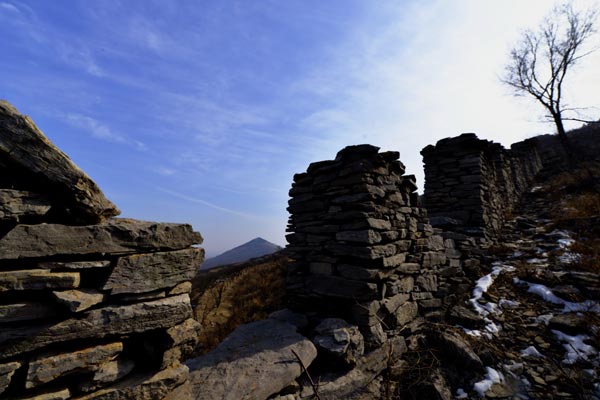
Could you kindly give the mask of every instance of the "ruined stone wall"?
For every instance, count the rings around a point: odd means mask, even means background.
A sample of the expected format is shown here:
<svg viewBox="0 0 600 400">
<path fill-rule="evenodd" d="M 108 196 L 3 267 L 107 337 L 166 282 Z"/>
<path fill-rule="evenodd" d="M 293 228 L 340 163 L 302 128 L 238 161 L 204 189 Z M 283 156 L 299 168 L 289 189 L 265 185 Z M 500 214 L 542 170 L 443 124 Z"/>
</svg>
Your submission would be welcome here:
<svg viewBox="0 0 600 400">
<path fill-rule="evenodd" d="M 55 399 L 184 399 L 182 392 L 188 378 L 188 369 L 179 362 L 194 348 L 199 324 L 193 320 L 189 296 L 191 280 L 204 256 L 203 250 L 191 246 L 202 242 L 202 237 L 188 225 L 149 222 L 112 218 L 119 212 L 91 180 L 43 136 L 33 123 L 5 102 L 0 102 L 0 398 Z"/>
<path fill-rule="evenodd" d="M 430 217 L 445 217 L 457 220 L 463 232 L 490 240 L 495 239 L 501 230 L 506 217 L 542 166 L 535 145 L 531 142 L 523 142 L 509 150 L 505 149 L 499 144 L 477 138 L 475 134 L 464 134 L 457 137 L 440 140 L 437 144 L 425 147 L 421 152 L 425 166 L 425 182 L 424 205 L 428 210 Z"/>
<path fill-rule="evenodd" d="M 427 219 L 426 210 L 416 206 L 417 196 L 414 177 L 406 174 L 397 152 L 378 152 L 378 148 L 370 145 L 349 146 L 339 152 L 334 160 L 312 163 L 305 172 L 294 176 L 288 209 L 290 213 L 288 251 L 296 261 L 288 278 L 288 293 L 294 310 L 314 315 L 341 318 L 359 327 L 368 347 L 377 347 L 400 331 L 409 332 L 408 326 L 419 316 L 437 317 L 443 301 L 438 294 L 441 284 L 438 271 L 456 263 L 461 254 L 454 250 L 454 242 L 435 234 Z"/>
</svg>

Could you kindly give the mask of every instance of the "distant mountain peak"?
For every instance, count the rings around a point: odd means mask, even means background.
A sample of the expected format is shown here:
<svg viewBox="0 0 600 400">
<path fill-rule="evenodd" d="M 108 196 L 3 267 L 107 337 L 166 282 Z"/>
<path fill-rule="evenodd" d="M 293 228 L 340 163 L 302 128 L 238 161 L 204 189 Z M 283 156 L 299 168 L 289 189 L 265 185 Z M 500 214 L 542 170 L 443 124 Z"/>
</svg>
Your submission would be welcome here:
<svg viewBox="0 0 600 400">
<path fill-rule="evenodd" d="M 233 248 L 217 256 L 207 259 L 201 266 L 202 269 L 207 269 L 219 266 L 242 262 L 258 257 L 274 253 L 282 249 L 282 247 L 272 243 L 260 237 L 257 237 L 239 246 Z"/>
</svg>

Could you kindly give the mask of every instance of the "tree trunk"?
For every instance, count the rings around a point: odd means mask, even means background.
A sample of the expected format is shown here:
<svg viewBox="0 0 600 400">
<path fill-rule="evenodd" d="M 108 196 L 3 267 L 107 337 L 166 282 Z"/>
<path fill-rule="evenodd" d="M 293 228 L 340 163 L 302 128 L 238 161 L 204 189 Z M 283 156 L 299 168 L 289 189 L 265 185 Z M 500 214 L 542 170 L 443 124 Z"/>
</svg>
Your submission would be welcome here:
<svg viewBox="0 0 600 400">
<path fill-rule="evenodd" d="M 557 129 L 557 133 L 561 144 L 565 152 L 567 160 L 567 167 L 572 170 L 575 166 L 575 156 L 571 147 L 564 126 L 562 118 L 560 112 L 552 112 L 552 116 L 555 123 Z"/>
</svg>

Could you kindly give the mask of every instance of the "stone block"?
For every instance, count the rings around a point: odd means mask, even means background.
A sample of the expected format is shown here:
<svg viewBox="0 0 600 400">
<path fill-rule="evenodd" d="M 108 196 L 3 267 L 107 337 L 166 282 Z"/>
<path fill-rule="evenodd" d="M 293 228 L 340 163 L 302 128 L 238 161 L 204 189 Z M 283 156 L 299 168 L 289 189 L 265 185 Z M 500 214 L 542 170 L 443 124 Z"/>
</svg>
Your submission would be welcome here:
<svg viewBox="0 0 600 400">
<path fill-rule="evenodd" d="M 352 280 L 373 280 L 378 278 L 381 271 L 372 269 L 366 269 L 366 268 L 353 265 L 345 264 L 341 264 L 336 267 L 337 272 L 341 277 Z"/>
<path fill-rule="evenodd" d="M 371 244 L 375 244 L 381 242 L 382 238 L 380 234 L 376 231 L 372 230 L 362 230 L 358 231 L 343 231 L 336 233 L 336 239 L 339 241 L 343 241 L 360 243 Z"/>
<path fill-rule="evenodd" d="M 406 258 L 406 253 L 401 253 L 395 255 L 391 257 L 387 257 L 382 259 L 382 266 L 385 268 L 392 268 L 397 266 L 405 262 Z"/>
<path fill-rule="evenodd" d="M 78 290 L 54 291 L 53 295 L 59 302 L 67 306 L 71 312 L 78 312 L 86 310 L 104 301 L 106 297 L 106 294 L 93 289 L 82 289 Z"/>
<path fill-rule="evenodd" d="M 108 344 L 65 353 L 49 353 L 34 357 L 29 363 L 25 387 L 29 389 L 54 380 L 58 378 L 77 371 L 97 371 L 100 365 L 113 359 L 123 350 L 123 345 L 120 341 Z"/>
<path fill-rule="evenodd" d="M 56 289 L 66 289 L 77 288 L 80 283 L 80 275 L 76 272 L 58 272 L 54 273 L 49 270 L 37 269 L 31 270 L 5 271 L 0 272 L 0 292 L 27 290 Z"/>
<path fill-rule="evenodd" d="M 110 254 L 129 254 L 150 251 L 158 251 L 175 250 L 187 248 L 194 244 L 202 244 L 202 238 L 200 234 L 193 231 L 191 226 L 187 224 L 160 223 L 122 219 L 111 219 L 96 225 L 72 226 L 56 224 L 18 225 L 0 239 L 0 252 L 4 259 L 11 259 L 65 255 Z"/>
<path fill-rule="evenodd" d="M 328 297 L 337 297 L 362 301 L 367 300 L 373 300 L 379 297 L 378 289 L 376 284 L 362 281 L 350 280 L 338 277 L 330 276 L 309 276 L 306 281 L 306 285 L 313 293 Z"/>
<path fill-rule="evenodd" d="M 142 254 L 120 257 L 102 289 L 110 290 L 112 294 L 149 292 L 155 290 L 172 287 L 185 281 L 190 281 L 196 274 L 204 258 L 204 250 L 196 247 L 177 251 Z"/>
<path fill-rule="evenodd" d="M 420 272 L 421 268 L 420 264 L 416 263 L 401 263 L 396 269 L 397 273 L 411 274 L 415 274 Z"/>
<path fill-rule="evenodd" d="M 123 335 L 142 332 L 170 327 L 192 316 L 192 311 L 188 294 L 184 294 L 152 301 L 119 306 L 106 306 L 101 308 L 83 312 L 79 318 L 74 318 L 48 325 L 0 332 L 0 359 L 8 358 L 18 354 L 29 352 L 57 342 L 67 342 L 73 340 L 93 338 L 100 338 L 117 335 Z"/>
<path fill-rule="evenodd" d="M 438 285 L 437 275 L 435 274 L 425 274 L 418 276 L 416 280 L 417 285 L 424 291 L 433 292 L 437 291 Z"/>
</svg>

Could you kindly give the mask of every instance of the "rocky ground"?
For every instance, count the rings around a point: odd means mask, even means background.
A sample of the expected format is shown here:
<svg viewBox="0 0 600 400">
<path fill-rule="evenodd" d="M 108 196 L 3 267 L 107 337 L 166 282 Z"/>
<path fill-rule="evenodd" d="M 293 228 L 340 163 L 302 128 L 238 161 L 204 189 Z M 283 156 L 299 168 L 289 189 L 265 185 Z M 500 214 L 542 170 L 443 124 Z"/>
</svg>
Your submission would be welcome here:
<svg viewBox="0 0 600 400">
<path fill-rule="evenodd" d="M 538 186 L 525 196 L 516 217 L 506 225 L 505 242 L 500 246 L 490 249 L 495 259 L 488 268 L 482 267 L 483 277 L 478 280 L 465 304 L 453 310 L 456 326 L 482 362 L 481 378 L 453 391 L 453 398 L 562 399 L 600 399 L 600 323 L 600 261 L 596 255 L 595 263 L 582 264 L 583 255 L 578 253 L 576 239 L 591 232 L 572 224 L 565 224 L 579 230 L 558 229 L 557 221 L 563 213 L 569 212 L 564 198 L 557 201 L 551 187 Z"/>
</svg>

